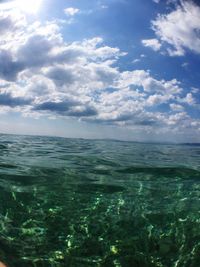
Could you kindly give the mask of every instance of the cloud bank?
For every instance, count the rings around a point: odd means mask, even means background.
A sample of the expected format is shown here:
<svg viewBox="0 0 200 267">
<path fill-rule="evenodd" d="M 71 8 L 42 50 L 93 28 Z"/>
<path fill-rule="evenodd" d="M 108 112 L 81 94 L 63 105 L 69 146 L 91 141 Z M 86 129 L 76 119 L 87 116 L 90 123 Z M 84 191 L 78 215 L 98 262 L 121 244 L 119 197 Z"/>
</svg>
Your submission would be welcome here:
<svg viewBox="0 0 200 267">
<path fill-rule="evenodd" d="M 189 92 L 185 93 L 180 82 L 175 79 L 169 80 L 154 78 L 150 71 L 133 69 L 128 71 L 118 69 L 118 61 L 127 54 L 119 48 L 106 45 L 101 37 L 96 37 L 68 43 L 64 39 L 61 28 L 56 21 L 40 22 L 29 23 L 24 15 L 19 12 L 5 11 L 0 12 L 0 31 L 1 35 L 0 46 L 0 108 L 1 112 L 10 110 L 20 112 L 24 116 L 30 116 L 34 117 L 43 116 L 72 117 L 92 123 L 99 123 L 107 125 L 114 125 L 149 131 L 163 132 L 172 131 L 179 132 L 189 128 L 198 133 L 200 126 L 200 121 L 191 117 L 187 111 L 188 108 L 195 109 L 197 104 L 194 93 Z M 152 23 L 157 35 L 164 42 L 168 42 L 173 48 L 170 53 L 183 54 L 185 47 L 190 48 L 190 43 L 187 38 L 187 34 L 193 37 L 196 44 L 193 49 L 196 53 L 200 52 L 196 35 L 191 35 L 195 26 L 197 27 L 199 18 L 195 17 L 197 7 L 190 3 L 178 8 L 174 13 L 159 17 Z M 179 31 L 185 21 L 180 20 L 173 32 L 166 30 L 173 26 L 177 11 L 179 16 L 186 16 L 190 23 L 191 14 L 194 20 L 184 32 Z M 157 39 L 143 41 L 143 45 L 152 47 L 155 51 L 159 50 L 161 45 Z M 78 12 L 71 12 L 71 16 Z M 162 25 L 166 26 L 161 30 Z"/>
</svg>

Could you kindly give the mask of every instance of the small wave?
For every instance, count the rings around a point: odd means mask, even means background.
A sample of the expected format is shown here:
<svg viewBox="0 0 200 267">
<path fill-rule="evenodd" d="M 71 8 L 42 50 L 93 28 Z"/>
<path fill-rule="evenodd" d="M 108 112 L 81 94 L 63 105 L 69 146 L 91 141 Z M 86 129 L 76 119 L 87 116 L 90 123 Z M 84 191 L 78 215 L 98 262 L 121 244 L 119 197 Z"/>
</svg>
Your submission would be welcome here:
<svg viewBox="0 0 200 267">
<path fill-rule="evenodd" d="M 116 185 L 102 184 L 80 184 L 76 186 L 76 191 L 83 193 L 89 193 L 93 192 L 94 193 L 105 193 L 110 194 L 118 192 L 121 192 L 125 190 L 125 188 L 121 186 Z"/>
<path fill-rule="evenodd" d="M 188 168 L 180 167 L 129 167 L 125 168 L 117 170 L 118 173 L 129 174 L 135 174 L 139 173 L 148 174 L 158 177 L 156 176 L 165 176 L 169 178 L 177 177 L 184 178 L 200 178 L 200 171 Z"/>
</svg>

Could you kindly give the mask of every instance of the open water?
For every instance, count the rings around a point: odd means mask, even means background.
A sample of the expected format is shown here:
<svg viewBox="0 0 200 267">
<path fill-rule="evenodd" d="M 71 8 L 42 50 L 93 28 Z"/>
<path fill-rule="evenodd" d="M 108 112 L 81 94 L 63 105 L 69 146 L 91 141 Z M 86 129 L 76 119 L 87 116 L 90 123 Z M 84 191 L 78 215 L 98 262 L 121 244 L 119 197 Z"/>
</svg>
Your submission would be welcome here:
<svg viewBox="0 0 200 267">
<path fill-rule="evenodd" d="M 200 146 L 196 145 L 144 144 L 129 142 L 74 139 L 5 135 L 0 135 L 0 260 L 7 263 L 9 267 L 121 267 L 200 267 Z"/>
</svg>

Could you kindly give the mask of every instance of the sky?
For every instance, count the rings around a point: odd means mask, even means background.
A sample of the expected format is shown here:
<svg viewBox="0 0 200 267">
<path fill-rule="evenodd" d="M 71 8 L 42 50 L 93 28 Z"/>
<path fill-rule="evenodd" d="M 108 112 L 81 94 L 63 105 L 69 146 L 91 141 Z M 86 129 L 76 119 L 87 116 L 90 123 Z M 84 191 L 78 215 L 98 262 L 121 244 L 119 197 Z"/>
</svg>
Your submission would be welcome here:
<svg viewBox="0 0 200 267">
<path fill-rule="evenodd" d="M 166 0 L 53 0 L 0 0 L 0 133 L 48 135 L 81 138 L 107 138 L 138 141 L 179 142 L 200 142 L 200 9 L 200 1 Z"/>
</svg>

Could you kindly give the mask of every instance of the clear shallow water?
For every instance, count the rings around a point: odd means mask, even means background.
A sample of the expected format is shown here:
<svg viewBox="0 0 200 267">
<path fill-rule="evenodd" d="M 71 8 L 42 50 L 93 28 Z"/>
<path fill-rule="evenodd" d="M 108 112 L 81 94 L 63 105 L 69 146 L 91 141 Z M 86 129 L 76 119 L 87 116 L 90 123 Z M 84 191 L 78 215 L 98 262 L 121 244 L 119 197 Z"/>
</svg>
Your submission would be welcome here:
<svg viewBox="0 0 200 267">
<path fill-rule="evenodd" d="M 0 259 L 14 267 L 67 267 L 109 266 L 122 267 L 200 267 L 200 146 L 140 144 L 130 142 L 83 140 L 42 137 L 33 137 L 0 135 Z"/>
</svg>

